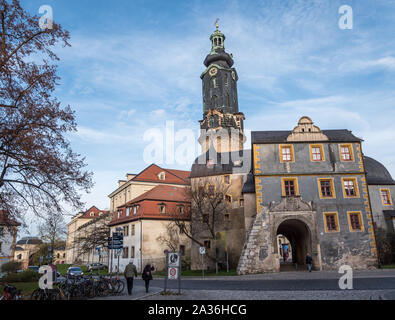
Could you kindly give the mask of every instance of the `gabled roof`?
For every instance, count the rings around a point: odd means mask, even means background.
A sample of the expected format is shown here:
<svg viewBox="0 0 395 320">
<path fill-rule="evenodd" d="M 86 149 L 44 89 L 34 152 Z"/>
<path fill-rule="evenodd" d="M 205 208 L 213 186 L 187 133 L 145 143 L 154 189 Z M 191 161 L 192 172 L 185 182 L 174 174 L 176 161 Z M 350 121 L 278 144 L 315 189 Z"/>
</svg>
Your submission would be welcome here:
<svg viewBox="0 0 395 320">
<path fill-rule="evenodd" d="M 288 136 L 294 131 L 253 131 L 251 134 L 252 144 L 263 143 L 286 143 Z M 344 129 L 339 130 L 322 130 L 322 133 L 327 136 L 329 140 L 326 142 L 361 142 L 362 140 L 354 135 L 351 131 Z"/>
<path fill-rule="evenodd" d="M 184 188 L 169 186 L 163 185 L 159 185 L 130 201 L 121 207 L 126 207 L 135 204 L 144 200 L 170 201 L 183 202 L 187 201 Z"/>
<path fill-rule="evenodd" d="M 168 214 L 159 214 L 159 204 L 165 204 L 167 208 L 167 213 L 171 212 L 176 209 L 178 205 L 187 205 L 190 203 L 187 198 L 183 187 L 179 187 L 160 185 L 130 201 L 125 205 L 118 207 L 117 211 L 115 211 L 113 219 L 109 224 L 111 226 L 143 218 L 154 219 L 168 219 L 170 218 Z M 136 214 L 132 213 L 127 217 L 125 208 L 135 206 L 133 205 L 138 205 L 138 210 Z M 122 215 L 118 220 L 117 213 L 120 210 L 122 210 Z"/>
<path fill-rule="evenodd" d="M 144 181 L 162 183 L 184 184 L 188 184 L 187 180 L 190 174 L 190 171 L 175 170 L 171 169 L 166 169 L 162 168 L 155 164 L 151 164 L 150 166 L 145 169 L 132 179 L 132 181 Z M 162 172 L 167 173 L 164 181 L 160 180 L 158 176 Z"/>
</svg>

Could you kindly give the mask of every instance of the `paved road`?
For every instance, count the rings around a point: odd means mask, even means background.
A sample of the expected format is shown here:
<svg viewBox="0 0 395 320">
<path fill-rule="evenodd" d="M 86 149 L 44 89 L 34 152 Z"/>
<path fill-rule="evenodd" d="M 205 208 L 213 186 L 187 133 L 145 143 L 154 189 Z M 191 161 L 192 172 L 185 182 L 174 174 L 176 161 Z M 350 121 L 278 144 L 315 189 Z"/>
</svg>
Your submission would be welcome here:
<svg viewBox="0 0 395 320">
<path fill-rule="evenodd" d="M 334 272 L 315 272 L 311 273 L 304 272 L 259 275 L 232 277 L 205 278 L 206 280 L 185 278 L 182 281 L 182 290 L 218 290 L 251 291 L 304 291 L 327 290 L 340 290 L 338 282 L 342 275 Z M 356 272 L 354 276 L 353 284 L 354 290 L 395 290 L 395 271 L 379 270 L 372 271 Z M 154 287 L 164 287 L 164 279 L 156 279 L 150 284 Z M 168 289 L 177 289 L 177 281 L 168 281 Z"/>
</svg>

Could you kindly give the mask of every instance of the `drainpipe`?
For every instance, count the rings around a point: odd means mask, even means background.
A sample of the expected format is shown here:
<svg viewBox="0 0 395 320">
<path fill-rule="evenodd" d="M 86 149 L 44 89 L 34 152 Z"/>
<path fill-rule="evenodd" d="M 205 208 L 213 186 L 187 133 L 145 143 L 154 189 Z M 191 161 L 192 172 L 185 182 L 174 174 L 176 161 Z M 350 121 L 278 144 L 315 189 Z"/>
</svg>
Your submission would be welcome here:
<svg viewBox="0 0 395 320">
<path fill-rule="evenodd" d="M 140 218 L 140 261 L 141 273 L 143 269 L 143 259 L 142 248 L 142 244 L 143 234 L 142 236 L 143 229 L 142 225 L 142 221 Z"/>
</svg>

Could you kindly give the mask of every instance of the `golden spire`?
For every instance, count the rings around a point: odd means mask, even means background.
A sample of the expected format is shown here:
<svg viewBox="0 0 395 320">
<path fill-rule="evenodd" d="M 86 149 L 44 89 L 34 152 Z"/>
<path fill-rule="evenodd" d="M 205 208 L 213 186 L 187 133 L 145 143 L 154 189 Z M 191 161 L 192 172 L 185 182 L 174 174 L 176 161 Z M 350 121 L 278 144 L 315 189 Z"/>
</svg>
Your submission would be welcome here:
<svg viewBox="0 0 395 320">
<path fill-rule="evenodd" d="M 218 17 L 215 22 L 215 25 L 218 30 L 219 28 L 219 23 L 218 25 L 219 19 Z"/>
</svg>

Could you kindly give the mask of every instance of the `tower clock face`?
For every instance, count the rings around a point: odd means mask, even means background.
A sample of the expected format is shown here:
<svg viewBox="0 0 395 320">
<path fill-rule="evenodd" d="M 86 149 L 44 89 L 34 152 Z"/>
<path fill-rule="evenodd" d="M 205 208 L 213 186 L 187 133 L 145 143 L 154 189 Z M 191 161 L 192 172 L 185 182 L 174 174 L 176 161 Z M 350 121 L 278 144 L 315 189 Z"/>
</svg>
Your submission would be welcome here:
<svg viewBox="0 0 395 320">
<path fill-rule="evenodd" d="M 232 76 L 233 80 L 236 80 L 236 74 L 233 70 L 232 72 Z"/>
<path fill-rule="evenodd" d="M 214 67 L 215 68 L 211 68 L 209 72 L 210 76 L 214 76 L 217 75 L 218 71 L 218 69 Z"/>
</svg>

